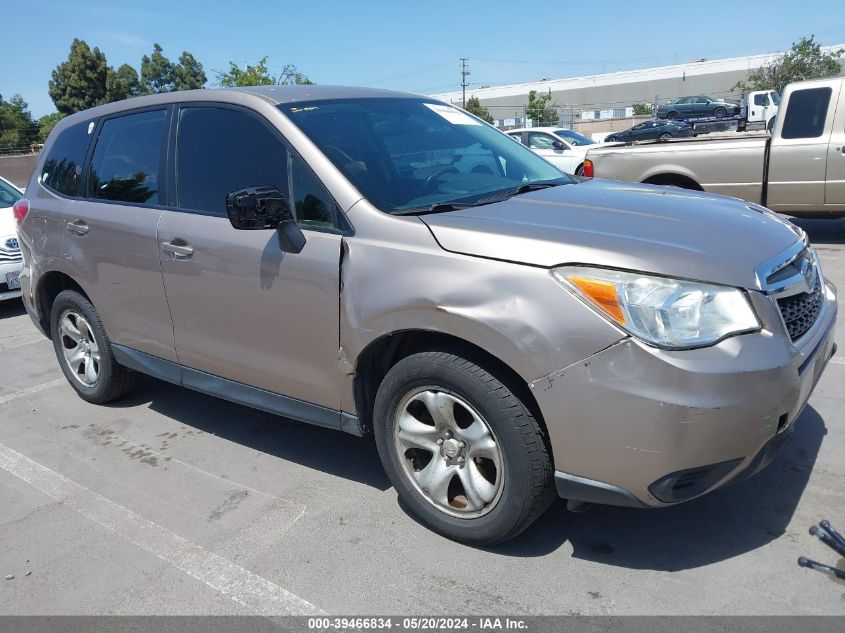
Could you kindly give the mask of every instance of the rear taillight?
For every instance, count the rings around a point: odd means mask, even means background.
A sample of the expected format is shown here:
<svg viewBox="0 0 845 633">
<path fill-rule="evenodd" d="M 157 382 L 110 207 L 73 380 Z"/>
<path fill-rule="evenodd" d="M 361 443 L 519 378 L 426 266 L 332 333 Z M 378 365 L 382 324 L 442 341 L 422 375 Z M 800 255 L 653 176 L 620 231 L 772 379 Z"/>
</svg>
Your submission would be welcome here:
<svg viewBox="0 0 845 633">
<path fill-rule="evenodd" d="M 584 177 L 593 178 L 594 176 L 594 166 L 592 160 L 586 159 L 583 164 L 583 169 L 582 173 Z"/>
<path fill-rule="evenodd" d="M 13 214 L 18 226 L 20 227 L 28 213 L 29 212 L 30 204 L 28 200 L 23 198 L 16 202 L 13 206 Z"/>
</svg>

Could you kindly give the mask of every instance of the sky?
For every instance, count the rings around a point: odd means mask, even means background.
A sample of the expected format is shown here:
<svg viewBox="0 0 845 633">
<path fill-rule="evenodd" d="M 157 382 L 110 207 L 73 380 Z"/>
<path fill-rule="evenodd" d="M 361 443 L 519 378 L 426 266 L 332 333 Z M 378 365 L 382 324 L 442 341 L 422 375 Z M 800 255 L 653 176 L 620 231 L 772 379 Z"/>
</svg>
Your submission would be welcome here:
<svg viewBox="0 0 845 633">
<path fill-rule="evenodd" d="M 274 72 L 291 62 L 317 83 L 371 86 L 432 94 L 460 89 L 460 57 L 468 58 L 471 87 L 588 75 L 687 62 L 701 58 L 715 59 L 787 50 L 801 36 L 814 34 L 821 44 L 845 44 L 845 0 L 753 0 L 743 3 L 712 0 L 690 12 L 675 4 L 624 1 L 592 0 L 522 3 L 511 0 L 334 1 L 240 0 L 220 3 L 214 0 L 150 0 L 131 2 L 97 0 L 0 0 L 4 36 L 0 40 L 0 96 L 22 95 L 36 118 L 55 110 L 46 88 L 53 68 L 66 59 L 75 36 L 100 49 L 115 68 L 126 62 L 140 69 L 140 60 L 158 42 L 172 61 L 187 49 L 204 65 L 211 88 L 216 84 L 216 71 L 227 70 L 229 61 L 253 64 L 266 55 Z"/>
</svg>

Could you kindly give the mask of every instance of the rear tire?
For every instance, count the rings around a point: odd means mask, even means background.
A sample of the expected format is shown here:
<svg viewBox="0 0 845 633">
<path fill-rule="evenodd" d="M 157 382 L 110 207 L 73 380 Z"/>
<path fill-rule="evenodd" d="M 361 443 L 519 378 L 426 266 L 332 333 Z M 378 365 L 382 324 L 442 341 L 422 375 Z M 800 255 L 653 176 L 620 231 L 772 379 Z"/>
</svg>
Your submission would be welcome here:
<svg viewBox="0 0 845 633">
<path fill-rule="evenodd" d="M 389 370 L 378 390 L 374 411 L 374 432 L 381 461 L 395 489 L 412 514 L 433 530 L 451 539 L 475 545 L 488 545 L 506 541 L 519 534 L 543 513 L 555 497 L 552 466 L 539 424 L 523 401 L 499 379 L 471 360 L 446 351 L 416 353 L 401 360 Z"/>
<path fill-rule="evenodd" d="M 97 312 L 89 300 L 75 290 L 64 290 L 58 294 L 52 305 L 50 320 L 53 345 L 60 366 L 67 380 L 82 399 L 95 404 L 103 404 L 117 399 L 125 395 L 135 387 L 139 377 L 137 373 L 118 364 L 113 354 L 110 342 Z"/>
<path fill-rule="evenodd" d="M 668 133 L 664 133 L 659 136 L 659 140 L 662 141 L 667 141 L 672 139 L 673 137 L 672 135 Z"/>
</svg>

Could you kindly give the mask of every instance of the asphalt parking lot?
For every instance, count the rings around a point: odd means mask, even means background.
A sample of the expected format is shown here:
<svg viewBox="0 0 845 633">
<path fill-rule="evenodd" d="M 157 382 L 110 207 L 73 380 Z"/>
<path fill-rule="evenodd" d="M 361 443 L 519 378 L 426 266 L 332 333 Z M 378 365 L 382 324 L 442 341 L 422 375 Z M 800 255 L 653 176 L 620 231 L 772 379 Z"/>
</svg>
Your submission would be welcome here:
<svg viewBox="0 0 845 633">
<path fill-rule="evenodd" d="M 90 405 L 75 396 L 62 377 L 49 342 L 37 333 L 18 300 L 0 303 L 0 547 L 0 614 L 274 614 L 327 612 L 334 614 L 845 614 L 845 583 L 795 565 L 800 554 L 834 564 L 837 556 L 807 533 L 807 527 L 825 517 L 845 529 L 845 350 L 841 309 L 839 319 L 840 349 L 826 371 L 784 450 L 764 472 L 752 479 L 681 506 L 658 511 L 595 507 L 583 514 L 569 514 L 561 501 L 516 541 L 483 550 L 450 542 L 420 526 L 403 510 L 382 471 L 372 441 L 277 418 L 150 379 L 129 399 L 106 407 Z M 845 291 L 845 221 L 800 221 L 820 252 L 824 273 Z"/>
</svg>

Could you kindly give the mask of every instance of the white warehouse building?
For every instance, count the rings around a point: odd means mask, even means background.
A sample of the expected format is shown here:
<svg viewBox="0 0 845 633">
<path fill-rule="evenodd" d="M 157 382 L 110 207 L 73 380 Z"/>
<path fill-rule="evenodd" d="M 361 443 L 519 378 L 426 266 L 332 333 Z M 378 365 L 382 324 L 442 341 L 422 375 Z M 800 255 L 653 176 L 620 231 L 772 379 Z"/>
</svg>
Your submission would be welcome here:
<svg viewBox="0 0 845 633">
<path fill-rule="evenodd" d="M 467 98 L 474 96 L 489 110 L 497 125 L 506 127 L 522 125 L 529 92 L 533 90 L 551 94 L 562 124 L 572 123 L 573 119 L 581 121 L 631 117 L 633 104 L 666 103 L 682 96 L 703 95 L 735 101 L 740 100 L 740 93 L 731 89 L 739 82 L 745 80 L 750 72 L 773 61 L 784 53 L 770 53 L 759 55 L 713 60 L 703 60 L 666 66 L 560 79 L 547 79 L 531 82 L 498 86 L 467 89 Z M 457 105 L 461 105 L 462 95 L 460 91 L 431 95 Z M 829 52 L 845 49 L 844 44 L 822 47 L 822 51 Z"/>
</svg>

